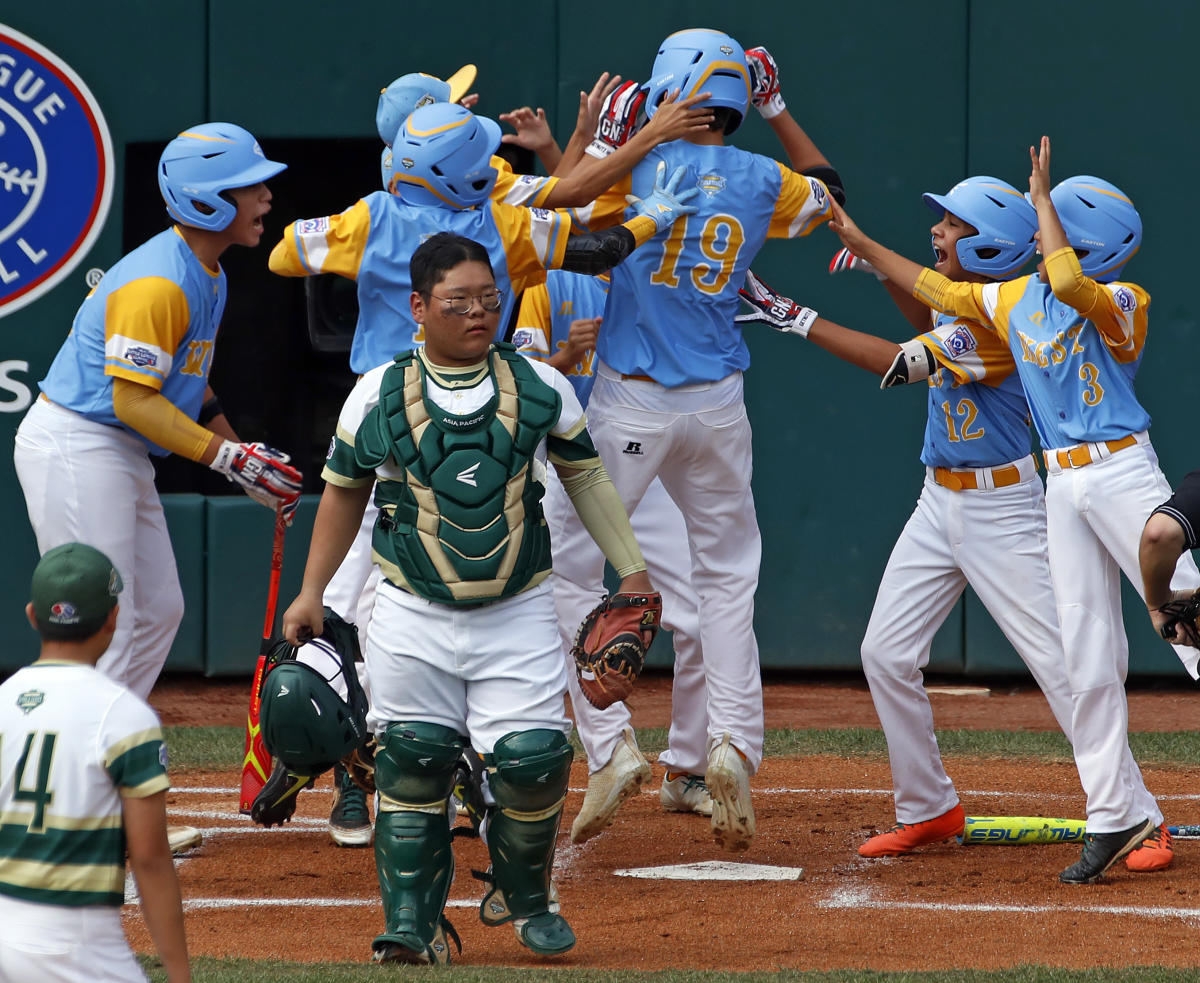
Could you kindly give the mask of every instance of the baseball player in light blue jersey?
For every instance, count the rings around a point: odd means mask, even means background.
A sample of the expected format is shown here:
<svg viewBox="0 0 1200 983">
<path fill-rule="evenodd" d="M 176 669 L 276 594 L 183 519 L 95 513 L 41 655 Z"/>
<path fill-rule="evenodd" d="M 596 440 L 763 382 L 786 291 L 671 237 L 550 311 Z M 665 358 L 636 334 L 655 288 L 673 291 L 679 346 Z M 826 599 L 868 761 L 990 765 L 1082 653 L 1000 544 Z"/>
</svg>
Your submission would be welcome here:
<svg viewBox="0 0 1200 983">
<path fill-rule="evenodd" d="M 749 351 L 734 320 L 745 273 L 765 239 L 804 236 L 830 216 L 830 190 L 817 173 L 837 184 L 836 175 L 790 115 L 764 91 L 762 102 L 794 165 L 813 169 L 808 177 L 773 160 L 724 144 L 752 103 L 751 71 L 739 42 L 716 30 L 688 30 L 671 35 L 661 45 L 647 84 L 646 110 L 652 119 L 664 94 L 679 88 L 682 95 L 708 89 L 716 118 L 709 131 L 657 147 L 620 185 L 579 216 L 601 226 L 624 217 L 624 193 L 649 190 L 657 169 L 685 168 L 684 186 L 699 193 L 691 200 L 697 210 L 615 270 L 598 345 L 599 364 L 588 410 L 596 442 L 628 511 L 633 512 L 656 476 L 682 511 L 692 549 L 692 585 L 700 599 L 700 632 L 708 694 L 709 750 L 705 779 L 713 801 L 712 829 L 717 842 L 731 850 L 747 849 L 756 831 L 749 782 L 762 758 L 763 717 L 757 645 L 752 624 L 761 548 L 751 489 L 751 432 L 742 397 L 742 373 L 749 365 Z"/>
<path fill-rule="evenodd" d="M 599 711 L 580 692 L 570 649 L 581 621 L 604 593 L 604 558 L 579 519 L 554 471 L 549 473 L 543 506 L 551 531 L 558 624 L 568 662 L 568 681 L 577 730 L 589 760 L 588 790 L 571 830 L 572 842 L 582 843 L 611 824 L 620 805 L 650 777 L 651 768 L 638 747 L 624 702 Z M 663 623 L 672 630 L 675 651 L 671 724 L 667 748 L 657 759 L 668 769 L 659 794 L 664 809 L 711 815 L 711 799 L 703 782 L 707 753 L 706 689 L 699 640 L 698 600 L 690 584 L 690 553 L 683 516 L 656 479 L 629 518 L 653 581 L 664 597 Z M 545 284 L 526 290 L 512 341 L 522 353 L 553 366 L 566 376 L 586 410 L 594 379 L 595 343 L 608 290 L 607 278 L 588 277 L 557 270 L 549 272 Z"/>
<path fill-rule="evenodd" d="M 1087 799 L 1087 831 L 1080 860 L 1059 873 L 1064 883 L 1093 883 L 1120 858 L 1133 853 L 1127 865 L 1143 871 L 1168 867 L 1174 852 L 1159 807 L 1145 808 L 1143 781 L 1128 750 L 1128 719 L 1124 685 L 1129 658 L 1120 605 L 1120 571 L 1141 591 L 1137 544 L 1146 519 L 1170 492 L 1146 432 L 1150 419 L 1135 396 L 1132 383 L 1147 335 L 1149 296 L 1139 285 L 1116 279 L 1141 242 L 1141 220 L 1128 197 L 1110 183 L 1087 175 L 1066 179 L 1051 191 L 1049 180 L 1050 143 L 1044 136 L 1040 148 L 1031 148 L 1030 198 L 1038 214 L 1040 247 L 1045 257 L 1036 275 L 993 284 L 955 284 L 933 270 L 923 269 L 868 239 L 840 209 L 832 226 L 845 245 L 927 306 L 991 326 L 1011 350 L 1045 455 L 1048 553 L 1074 702 L 1072 733 L 1076 762 Z M 1200 576 L 1190 556 L 1181 557 L 1171 586 L 1182 589 L 1200 584 Z M 1181 646 L 1176 649 L 1190 674 L 1196 678 L 1197 650 Z"/>
<path fill-rule="evenodd" d="M 272 197 L 264 182 L 286 166 L 266 159 L 254 136 L 234 124 L 209 123 L 186 130 L 168 144 L 159 161 L 159 187 L 174 224 L 116 263 L 85 299 L 16 436 L 14 462 L 41 552 L 70 539 L 96 544 L 127 574 L 126 601 L 115 639 L 98 665 L 144 699 L 155 683 L 183 615 L 183 598 L 149 456 L 176 453 L 223 473 L 267 506 L 294 509 L 302 478 L 285 455 L 263 445 L 239 443 L 207 383 L 226 297 L 226 278 L 218 259 L 229 245 L 257 246 Z"/>
<path fill-rule="evenodd" d="M 939 755 L 931 707 L 922 679 L 933 637 L 969 583 L 1033 674 L 1068 740 L 1071 733 L 1072 701 L 1047 558 L 1044 493 L 1031 448 L 1028 408 L 1010 351 L 994 332 L 965 318 L 932 312 L 887 284 L 920 335 L 902 345 L 837 325 L 781 298 L 750 273 L 744 297 L 756 312 L 739 318 L 798 333 L 843 359 L 883 377 L 883 386 L 928 382 L 927 420 L 920 454 L 927 473 L 918 503 L 894 547 L 883 574 L 862 647 L 863 668 L 887 740 L 894 787 L 896 826 L 861 843 L 858 852 L 867 857 L 892 856 L 963 833 L 964 809 Z M 947 195 L 925 194 L 925 201 L 940 217 L 931 230 L 936 270 L 951 280 L 981 283 L 1012 278 L 1034 253 L 1035 211 L 1013 186 L 992 177 L 971 177 L 959 183 Z M 834 258 L 830 271 L 871 268 L 845 249 Z"/>
<path fill-rule="evenodd" d="M 41 639 L 39 658 L 0 684 L 0 814 L 4 815 L 0 844 L 0 981 L 144 983 L 146 979 L 127 943 L 121 923 L 126 859 L 135 877 L 144 918 L 170 983 L 186 983 L 190 977 L 180 891 L 166 834 L 166 751 L 159 719 L 143 699 L 96 669 L 97 661 L 116 635 L 122 578 L 107 556 L 90 546 L 72 542 L 47 550 L 34 571 L 26 614 Z"/>
</svg>

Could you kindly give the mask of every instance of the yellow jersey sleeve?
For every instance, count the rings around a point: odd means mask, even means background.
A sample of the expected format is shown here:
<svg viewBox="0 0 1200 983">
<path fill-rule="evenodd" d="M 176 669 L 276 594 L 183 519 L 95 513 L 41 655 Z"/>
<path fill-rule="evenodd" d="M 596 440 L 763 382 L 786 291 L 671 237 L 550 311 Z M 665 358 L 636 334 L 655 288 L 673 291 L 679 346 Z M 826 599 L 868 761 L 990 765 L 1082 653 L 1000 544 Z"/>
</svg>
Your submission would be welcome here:
<svg viewBox="0 0 1200 983">
<path fill-rule="evenodd" d="M 827 188 L 819 179 L 799 174 L 775 161 L 781 173 L 781 187 L 768 230 L 768 238 L 793 238 L 807 235 L 817 227 L 832 218 L 832 200 Z"/>
<path fill-rule="evenodd" d="M 546 201 L 559 179 L 555 177 L 541 177 L 533 175 L 516 175 L 507 162 L 501 158 L 493 156 L 490 163 L 497 171 L 497 179 L 490 196 L 493 200 L 516 206 L 543 207 Z"/>
<path fill-rule="evenodd" d="M 1056 297 L 1073 308 L 1083 317 L 1095 325 L 1106 346 L 1117 362 L 1124 363 L 1136 361 L 1144 347 L 1148 326 L 1149 293 L 1136 284 L 1120 282 L 1102 284 L 1084 275 L 1074 250 L 1069 246 L 1057 250 L 1046 258 L 1047 278 Z"/>
<path fill-rule="evenodd" d="M 513 343 L 521 354 L 540 361 L 547 361 L 551 353 L 550 348 L 552 326 L 549 291 L 545 283 L 526 288 L 524 292 L 513 336 Z"/>
<path fill-rule="evenodd" d="M 185 293 L 177 283 L 162 277 L 145 277 L 134 280 L 112 292 L 107 299 L 105 310 L 105 374 L 127 379 L 159 391 L 171 370 L 174 357 L 187 332 L 190 322 L 190 311 Z"/>
<path fill-rule="evenodd" d="M 361 199 L 348 209 L 337 215 L 297 220 L 291 224 L 280 241 L 273 249 L 269 259 L 269 269 L 279 275 L 296 277 L 327 273 L 337 274 L 350 279 L 356 279 L 366 245 L 371 223 L 368 203 Z"/>
<path fill-rule="evenodd" d="M 574 225 L 585 231 L 597 231 L 612 227 L 622 223 L 626 206 L 625 196 L 632 193 L 632 175 L 628 174 L 588 205 L 567 210 Z"/>
<path fill-rule="evenodd" d="M 571 218 L 566 212 L 535 208 L 522 208 L 505 205 L 492 200 L 490 204 L 494 221 L 504 247 L 509 276 L 514 292 L 519 293 L 529 286 L 544 282 L 546 270 L 561 267 L 572 225 Z"/>
</svg>

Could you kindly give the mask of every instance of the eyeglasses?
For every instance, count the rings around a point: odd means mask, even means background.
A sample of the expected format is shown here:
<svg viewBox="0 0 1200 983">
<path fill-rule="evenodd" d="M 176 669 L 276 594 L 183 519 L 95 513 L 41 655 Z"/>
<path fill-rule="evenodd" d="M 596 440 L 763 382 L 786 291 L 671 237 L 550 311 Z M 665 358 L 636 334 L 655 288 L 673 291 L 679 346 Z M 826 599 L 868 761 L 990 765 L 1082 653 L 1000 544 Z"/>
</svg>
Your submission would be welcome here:
<svg viewBox="0 0 1200 983">
<path fill-rule="evenodd" d="M 444 303 L 449 311 L 455 314 L 463 316 L 468 315 L 477 299 L 482 309 L 487 312 L 495 312 L 501 308 L 503 299 L 503 292 L 499 290 L 491 290 L 478 295 L 443 297 L 431 293 L 431 295 Z"/>
</svg>

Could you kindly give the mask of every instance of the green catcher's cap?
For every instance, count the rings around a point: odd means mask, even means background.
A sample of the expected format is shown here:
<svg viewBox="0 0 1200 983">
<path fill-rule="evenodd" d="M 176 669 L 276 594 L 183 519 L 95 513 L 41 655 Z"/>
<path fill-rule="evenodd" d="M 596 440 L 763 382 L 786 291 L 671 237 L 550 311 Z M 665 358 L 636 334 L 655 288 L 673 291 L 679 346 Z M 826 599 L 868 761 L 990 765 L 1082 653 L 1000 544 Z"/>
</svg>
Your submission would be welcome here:
<svg viewBox="0 0 1200 983">
<path fill-rule="evenodd" d="M 67 543 L 49 550 L 39 561 L 32 578 L 31 595 L 35 616 L 42 634 L 47 638 L 62 639 L 86 638 L 96 633 L 117 603 L 118 597 L 123 588 L 121 576 L 107 556 L 93 547 L 80 543 Z"/>
</svg>

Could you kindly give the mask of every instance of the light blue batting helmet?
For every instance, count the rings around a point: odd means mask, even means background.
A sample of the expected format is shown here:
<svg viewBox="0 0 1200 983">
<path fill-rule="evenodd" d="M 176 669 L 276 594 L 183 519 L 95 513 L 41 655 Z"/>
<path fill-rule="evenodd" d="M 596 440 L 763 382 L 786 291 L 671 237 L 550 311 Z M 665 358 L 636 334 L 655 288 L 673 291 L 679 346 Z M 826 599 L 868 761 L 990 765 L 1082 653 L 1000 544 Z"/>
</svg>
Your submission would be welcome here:
<svg viewBox="0 0 1200 983">
<path fill-rule="evenodd" d="M 743 47 L 727 33 L 708 29 L 691 29 L 674 33 L 662 42 L 653 65 L 649 81 L 644 85 L 647 90 L 646 113 L 651 118 L 665 97 L 678 87 L 682 99 L 704 91 L 712 92 L 711 98 L 699 105 L 713 107 L 727 107 L 735 112 L 726 128 L 726 133 L 733 133 L 747 112 L 751 96 L 751 79 Z"/>
<path fill-rule="evenodd" d="M 1023 194 L 1007 182 L 988 176 L 974 176 L 959 182 L 945 195 L 925 193 L 922 200 L 939 215 L 948 212 L 977 229 L 977 235 L 960 238 L 956 246 L 959 263 L 964 270 L 997 279 L 1005 279 L 1016 273 L 1033 255 L 1035 248 L 1034 235 L 1038 228 L 1036 211 Z"/>
<path fill-rule="evenodd" d="M 379 135 L 385 144 L 391 146 L 401 124 L 416 108 L 438 102 L 458 102 L 466 93 L 476 78 L 476 67 L 468 63 L 444 81 L 434 76 L 419 72 L 406 74 L 396 79 L 381 91 L 376 112 L 376 124 Z"/>
<path fill-rule="evenodd" d="M 497 171 L 489 162 L 501 140 L 501 129 L 495 121 L 474 114 L 460 105 L 448 103 L 437 103 L 418 108 L 401 125 L 393 146 L 393 165 L 392 192 L 411 203 L 469 208 L 487 199 L 496 181 Z"/>
<path fill-rule="evenodd" d="M 236 205 L 222 196 L 222 192 L 263 182 L 283 171 L 287 165 L 266 159 L 256 139 L 240 126 L 228 123 L 204 123 L 184 131 L 168 143 L 160 158 L 158 172 L 159 187 L 169 213 L 174 220 L 184 225 L 212 231 L 224 230 L 232 221 L 237 211 Z M 198 207 L 198 203 L 213 210 L 207 213 Z"/>
<path fill-rule="evenodd" d="M 1131 200 L 1116 186 L 1097 177 L 1083 175 L 1066 178 L 1051 191 L 1051 199 L 1071 246 L 1078 251 L 1087 253 L 1079 259 L 1083 273 L 1101 282 L 1107 282 L 1116 279 L 1122 268 L 1137 251 L 1142 240 L 1142 221 Z"/>
</svg>

